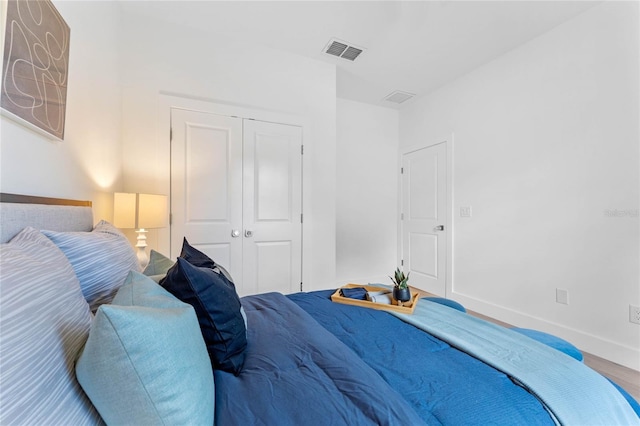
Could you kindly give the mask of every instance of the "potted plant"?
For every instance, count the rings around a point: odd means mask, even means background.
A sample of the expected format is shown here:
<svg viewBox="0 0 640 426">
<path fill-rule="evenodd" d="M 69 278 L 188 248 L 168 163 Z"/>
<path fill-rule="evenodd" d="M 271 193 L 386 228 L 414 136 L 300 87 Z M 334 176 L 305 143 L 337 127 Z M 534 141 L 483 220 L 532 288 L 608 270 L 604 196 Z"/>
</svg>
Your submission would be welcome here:
<svg viewBox="0 0 640 426">
<path fill-rule="evenodd" d="M 394 285 L 393 290 L 393 298 L 401 304 L 410 300 L 411 296 L 410 290 L 408 284 L 409 272 L 405 276 L 404 272 L 397 268 L 395 272 L 394 277 L 390 277 Z"/>
</svg>

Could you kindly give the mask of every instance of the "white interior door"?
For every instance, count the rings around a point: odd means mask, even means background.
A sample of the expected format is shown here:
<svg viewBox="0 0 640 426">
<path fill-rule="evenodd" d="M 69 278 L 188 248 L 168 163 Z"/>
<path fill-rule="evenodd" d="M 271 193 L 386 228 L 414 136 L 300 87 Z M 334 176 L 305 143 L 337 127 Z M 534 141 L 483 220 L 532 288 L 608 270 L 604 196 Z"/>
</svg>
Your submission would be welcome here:
<svg viewBox="0 0 640 426">
<path fill-rule="evenodd" d="M 171 109 L 172 140 L 171 145 L 171 257 L 176 258 L 180 252 L 183 236 L 194 246 L 228 269 L 241 295 L 272 291 L 290 293 L 299 289 L 302 275 L 302 161 L 301 157 L 302 131 L 300 127 L 277 124 L 180 109 Z"/>
<path fill-rule="evenodd" d="M 447 179 L 446 142 L 403 154 L 402 159 L 402 248 L 403 268 L 405 272 L 410 272 L 410 285 L 440 296 L 445 296 L 446 286 L 446 256 L 447 232 L 446 221 Z"/>
<path fill-rule="evenodd" d="M 245 120 L 243 131 L 244 138 L 243 209 L 244 237 L 243 248 L 245 291 L 249 293 L 262 293 L 272 291 L 288 293 L 300 290 L 302 267 L 302 250 L 301 246 L 302 228 L 301 218 L 302 208 L 302 164 L 301 160 L 302 134 L 300 127 L 249 120 Z"/>
<path fill-rule="evenodd" d="M 171 115 L 172 140 L 171 145 L 171 258 L 179 256 L 184 235 L 192 246 L 203 252 L 229 270 L 237 285 L 242 284 L 242 119 L 200 112 L 172 108 Z"/>
</svg>

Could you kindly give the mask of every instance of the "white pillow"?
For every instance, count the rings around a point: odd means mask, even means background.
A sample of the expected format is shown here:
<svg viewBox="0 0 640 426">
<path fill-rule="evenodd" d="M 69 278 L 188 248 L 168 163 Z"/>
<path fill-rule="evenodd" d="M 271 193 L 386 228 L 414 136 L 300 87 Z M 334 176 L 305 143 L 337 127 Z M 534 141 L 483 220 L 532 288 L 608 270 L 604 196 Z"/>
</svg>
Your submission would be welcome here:
<svg viewBox="0 0 640 426">
<path fill-rule="evenodd" d="M 71 266 L 65 256 L 49 239 L 33 228 L 25 228 L 8 243 L 0 245 L 0 357 L 2 364 L 0 391 L 0 424 L 51 425 L 79 425 L 100 423 L 101 419 L 78 384 L 74 372 L 74 364 L 88 336 L 92 317 L 89 307 L 81 292 L 78 281 Z"/>
<path fill-rule="evenodd" d="M 67 232 L 41 231 L 58 246 L 69 260 L 80 282 L 81 289 L 93 312 L 102 304 L 111 302 L 119 287 L 122 286 L 130 270 L 140 271 L 140 266 L 134 250 L 128 240 L 117 228 L 105 221 L 100 221 L 94 228 L 92 232 Z"/>
</svg>

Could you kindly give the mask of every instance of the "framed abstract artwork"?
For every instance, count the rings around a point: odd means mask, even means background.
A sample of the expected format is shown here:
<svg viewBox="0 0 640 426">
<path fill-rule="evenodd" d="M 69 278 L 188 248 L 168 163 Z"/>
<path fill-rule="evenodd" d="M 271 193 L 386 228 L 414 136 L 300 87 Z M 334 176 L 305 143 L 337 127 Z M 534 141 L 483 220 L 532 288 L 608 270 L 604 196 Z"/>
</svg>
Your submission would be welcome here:
<svg viewBox="0 0 640 426">
<path fill-rule="evenodd" d="M 65 119 L 68 77 L 70 29 L 50 0 L 2 0 L 2 21 L 4 25 L 1 94 L 1 106 L 3 114 L 47 136 L 60 140 L 64 140 Z"/>
</svg>

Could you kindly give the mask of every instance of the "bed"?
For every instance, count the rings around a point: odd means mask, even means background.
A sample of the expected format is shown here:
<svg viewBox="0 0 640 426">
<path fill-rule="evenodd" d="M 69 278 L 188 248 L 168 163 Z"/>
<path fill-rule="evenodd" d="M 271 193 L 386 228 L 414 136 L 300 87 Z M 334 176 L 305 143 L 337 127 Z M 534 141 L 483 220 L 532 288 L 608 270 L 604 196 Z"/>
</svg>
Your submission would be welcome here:
<svg viewBox="0 0 640 426">
<path fill-rule="evenodd" d="M 290 294 L 268 293 L 238 298 L 231 276 L 219 265 L 184 241 L 181 257 L 171 260 L 152 250 L 150 266 L 140 271 L 134 251 L 124 236 L 106 221 L 94 224 L 90 203 L 2 195 L 0 202 L 1 243 L 0 276 L 0 424 L 136 424 L 300 425 L 543 424 L 640 424 L 640 406 L 625 391 L 569 355 L 507 329 L 483 321 L 436 301 L 421 299 L 412 315 L 392 313 L 331 302 L 332 290 Z"/>
</svg>

